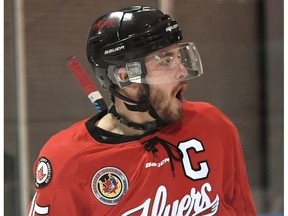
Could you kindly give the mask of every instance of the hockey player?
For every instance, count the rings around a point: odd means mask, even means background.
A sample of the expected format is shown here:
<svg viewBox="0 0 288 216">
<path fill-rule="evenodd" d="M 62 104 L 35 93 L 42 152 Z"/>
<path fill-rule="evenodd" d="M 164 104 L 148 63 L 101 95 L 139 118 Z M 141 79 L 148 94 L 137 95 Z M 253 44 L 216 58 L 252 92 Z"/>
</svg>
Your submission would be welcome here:
<svg viewBox="0 0 288 216">
<path fill-rule="evenodd" d="M 94 216 L 109 215 L 135 216 L 186 215 L 255 216 L 256 214 L 246 173 L 241 146 L 237 130 L 231 121 L 215 107 L 207 103 L 185 101 L 183 94 L 188 85 L 187 81 L 202 74 L 202 65 L 196 46 L 190 42 L 183 43 L 180 28 L 175 20 L 158 10 L 148 7 L 133 6 L 101 16 L 92 24 L 87 43 L 87 51 L 88 59 L 97 77 L 103 88 L 110 91 L 112 98 L 111 106 L 94 117 L 81 121 L 53 136 L 45 145 L 41 151 L 34 167 L 36 193 L 31 203 L 29 215 Z"/>
</svg>

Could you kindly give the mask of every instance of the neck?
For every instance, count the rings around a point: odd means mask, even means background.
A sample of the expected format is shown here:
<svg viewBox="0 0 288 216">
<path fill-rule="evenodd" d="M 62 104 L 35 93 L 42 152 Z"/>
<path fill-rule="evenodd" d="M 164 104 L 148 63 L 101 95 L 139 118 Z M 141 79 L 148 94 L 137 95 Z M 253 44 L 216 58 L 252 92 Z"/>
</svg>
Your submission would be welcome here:
<svg viewBox="0 0 288 216">
<path fill-rule="evenodd" d="M 138 135 L 144 134 L 143 133 L 146 131 L 144 130 L 135 129 L 131 127 L 129 127 L 121 123 L 115 116 L 110 113 L 108 113 L 101 119 L 97 122 L 96 121 L 96 126 L 97 126 L 107 131 L 109 131 L 113 133 L 129 136 Z"/>
<path fill-rule="evenodd" d="M 134 123 L 141 125 L 148 122 L 151 122 L 156 121 L 149 114 L 148 112 L 137 112 L 128 110 L 122 100 L 117 100 L 116 98 L 115 103 L 116 114 L 110 110 L 112 112 L 107 114 L 101 119 L 96 123 L 97 126 L 103 129 L 114 133 L 131 136 L 134 135 L 140 135 L 147 131 L 146 130 L 133 127 L 134 125 L 132 127 L 128 126 L 125 122 Z"/>
<path fill-rule="evenodd" d="M 123 101 L 116 98 L 115 103 L 115 107 L 118 114 L 122 117 L 129 122 L 131 122 L 139 124 L 143 124 L 147 122 L 151 122 L 156 120 L 147 112 L 149 111 L 144 112 L 136 111 L 132 111 L 127 108 Z M 124 102 L 128 104 L 130 103 L 126 102 Z M 135 104 L 131 104 L 129 105 L 133 105 Z"/>
</svg>

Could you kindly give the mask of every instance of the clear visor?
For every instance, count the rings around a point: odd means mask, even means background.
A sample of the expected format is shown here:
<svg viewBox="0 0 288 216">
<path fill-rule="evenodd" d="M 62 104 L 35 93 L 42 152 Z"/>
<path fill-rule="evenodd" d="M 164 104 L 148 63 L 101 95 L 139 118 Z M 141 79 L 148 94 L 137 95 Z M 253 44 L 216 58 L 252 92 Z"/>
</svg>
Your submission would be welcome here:
<svg viewBox="0 0 288 216">
<path fill-rule="evenodd" d="M 129 82 L 136 83 L 157 84 L 177 82 L 190 79 L 199 76 L 203 73 L 201 59 L 196 47 L 193 43 L 189 42 L 190 43 L 181 43 L 175 44 L 163 49 L 153 53 L 149 55 L 143 59 L 138 59 L 132 62 L 126 63 L 126 69 L 118 70 L 114 77 L 119 77 L 120 73 L 125 73 L 126 75 L 124 80 L 118 78 L 118 84 L 120 85 Z M 142 77 L 141 62 L 145 62 L 145 64 L 147 71 L 147 75 L 144 77 Z"/>
</svg>

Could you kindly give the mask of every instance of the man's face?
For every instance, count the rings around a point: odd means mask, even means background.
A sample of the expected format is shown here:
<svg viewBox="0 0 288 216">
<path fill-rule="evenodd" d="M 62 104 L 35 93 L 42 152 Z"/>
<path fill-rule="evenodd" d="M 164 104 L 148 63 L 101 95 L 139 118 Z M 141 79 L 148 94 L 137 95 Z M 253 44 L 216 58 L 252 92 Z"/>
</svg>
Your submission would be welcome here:
<svg viewBox="0 0 288 216">
<path fill-rule="evenodd" d="M 168 123 L 177 121 L 181 120 L 182 116 L 182 108 L 185 102 L 183 95 L 183 93 L 187 87 L 187 82 L 182 81 L 188 74 L 187 70 L 185 69 L 180 61 L 180 58 L 177 44 L 175 44 L 158 51 L 156 52 L 162 55 L 156 55 L 153 53 L 147 57 L 146 66 L 147 70 L 147 74 L 146 78 L 150 87 L 150 102 L 158 114 L 164 121 Z M 155 82 L 155 79 L 161 79 L 160 82 Z M 153 82 L 149 84 L 149 80 L 153 80 Z"/>
</svg>

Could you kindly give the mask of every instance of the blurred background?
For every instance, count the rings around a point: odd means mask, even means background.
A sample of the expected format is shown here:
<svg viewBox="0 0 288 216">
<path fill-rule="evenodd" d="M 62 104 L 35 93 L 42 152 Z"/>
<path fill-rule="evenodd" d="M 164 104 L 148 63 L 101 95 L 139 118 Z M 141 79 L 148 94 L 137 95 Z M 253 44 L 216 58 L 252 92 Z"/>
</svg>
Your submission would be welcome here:
<svg viewBox="0 0 288 216">
<path fill-rule="evenodd" d="M 34 195 L 32 167 L 38 153 L 48 138 L 60 130 L 78 121 L 95 114 L 95 110 L 65 65 L 66 58 L 75 54 L 99 87 L 86 58 L 85 50 L 87 34 L 94 20 L 104 13 L 132 5 L 140 5 L 157 7 L 170 14 L 177 20 L 182 29 L 185 41 L 191 41 L 196 44 L 202 58 L 204 70 L 204 75 L 191 81 L 185 98 L 194 101 L 207 101 L 221 109 L 235 124 L 239 131 L 244 151 L 248 175 L 258 213 L 274 215 L 284 212 L 283 171 L 283 127 L 284 123 L 283 112 L 283 79 L 284 75 L 283 56 L 283 0 L 277 0 L 142 0 L 112 0 L 108 1 L 92 0 L 75 0 L 71 1 L 57 0 L 29 0 L 21 1 L 4 0 L 4 122 L 4 206 L 5 216 L 25 215 L 27 203 Z M 107 101 L 111 99 L 106 92 L 101 91 Z"/>
</svg>

